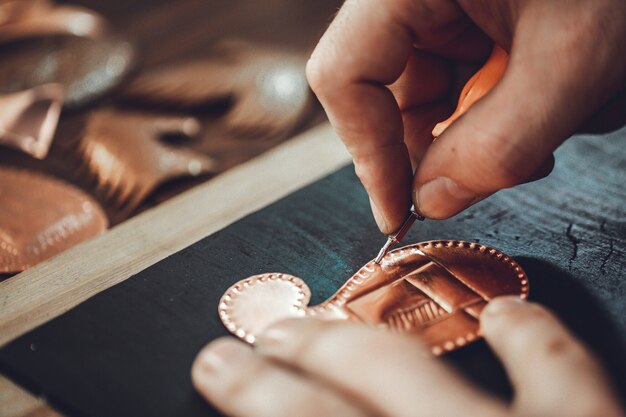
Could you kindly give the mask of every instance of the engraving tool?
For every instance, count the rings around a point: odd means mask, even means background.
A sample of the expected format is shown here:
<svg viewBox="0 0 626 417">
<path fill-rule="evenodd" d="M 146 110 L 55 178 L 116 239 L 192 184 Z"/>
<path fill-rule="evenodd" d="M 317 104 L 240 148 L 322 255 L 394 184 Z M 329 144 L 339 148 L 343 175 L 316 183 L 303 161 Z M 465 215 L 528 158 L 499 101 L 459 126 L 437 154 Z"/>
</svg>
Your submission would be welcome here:
<svg viewBox="0 0 626 417">
<path fill-rule="evenodd" d="M 457 107 L 454 113 L 447 119 L 437 124 L 433 129 L 432 134 L 435 139 L 441 135 L 450 125 L 460 117 L 477 101 L 487 94 L 503 76 L 508 64 L 509 58 L 507 52 L 497 45 L 495 45 L 489 58 L 481 69 L 474 74 L 464 87 L 460 95 Z M 409 215 L 400 228 L 395 234 L 389 235 L 387 241 L 382 247 L 374 261 L 378 265 L 391 247 L 403 238 L 416 220 L 424 220 L 424 217 L 419 214 L 413 206 Z"/>
<path fill-rule="evenodd" d="M 374 261 L 375 263 L 379 264 L 383 258 L 385 256 L 392 246 L 398 243 L 402 240 L 413 224 L 417 220 L 422 221 L 426 218 L 418 213 L 413 205 L 411 209 L 409 214 L 398 231 L 394 233 L 387 236 L 387 241 L 380 250 Z"/>
</svg>

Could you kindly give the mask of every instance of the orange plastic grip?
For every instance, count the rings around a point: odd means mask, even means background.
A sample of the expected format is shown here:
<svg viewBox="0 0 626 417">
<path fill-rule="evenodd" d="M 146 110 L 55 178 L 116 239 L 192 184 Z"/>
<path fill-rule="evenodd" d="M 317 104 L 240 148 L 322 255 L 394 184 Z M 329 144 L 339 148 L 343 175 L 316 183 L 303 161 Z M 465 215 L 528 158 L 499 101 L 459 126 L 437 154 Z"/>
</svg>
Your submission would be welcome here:
<svg viewBox="0 0 626 417">
<path fill-rule="evenodd" d="M 460 95 L 456 110 L 448 119 L 437 124 L 433 129 L 432 134 L 435 138 L 439 136 L 457 119 L 462 115 L 477 101 L 489 92 L 492 88 L 502 77 L 508 64 L 509 56 L 502 48 L 495 45 L 490 56 L 482 68 L 475 73 L 465 85 Z"/>
</svg>

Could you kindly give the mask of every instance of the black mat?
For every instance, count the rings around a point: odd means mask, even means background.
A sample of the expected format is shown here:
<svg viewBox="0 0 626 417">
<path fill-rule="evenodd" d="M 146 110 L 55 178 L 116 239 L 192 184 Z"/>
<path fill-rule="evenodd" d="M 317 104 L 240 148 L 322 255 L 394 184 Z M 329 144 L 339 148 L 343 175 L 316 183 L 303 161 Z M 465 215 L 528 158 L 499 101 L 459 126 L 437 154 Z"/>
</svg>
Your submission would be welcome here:
<svg viewBox="0 0 626 417">
<path fill-rule="evenodd" d="M 306 280 L 312 290 L 314 304 L 330 296 L 350 275 L 375 254 L 383 242 L 371 218 L 366 197 L 350 166 L 246 218 L 160 262 L 0 349 L 0 370 L 70 416 L 140 417 L 217 415 L 192 389 L 189 376 L 191 361 L 203 345 L 214 338 L 226 334 L 216 314 L 217 301 L 226 288 L 239 279 L 261 272 L 278 271 L 294 274 Z M 608 139 L 576 138 L 559 151 L 555 173 L 548 179 L 499 194 L 449 221 L 418 223 L 405 242 L 445 238 L 462 239 L 492 245 L 516 257 L 531 277 L 531 298 L 550 305 L 594 349 L 610 369 L 620 393 L 624 393 L 626 330 L 626 286 L 622 275 L 626 245 L 626 220 L 624 188 L 625 144 L 623 131 Z M 501 369 L 482 341 L 444 358 L 495 394 L 507 397 L 511 393 Z"/>
</svg>

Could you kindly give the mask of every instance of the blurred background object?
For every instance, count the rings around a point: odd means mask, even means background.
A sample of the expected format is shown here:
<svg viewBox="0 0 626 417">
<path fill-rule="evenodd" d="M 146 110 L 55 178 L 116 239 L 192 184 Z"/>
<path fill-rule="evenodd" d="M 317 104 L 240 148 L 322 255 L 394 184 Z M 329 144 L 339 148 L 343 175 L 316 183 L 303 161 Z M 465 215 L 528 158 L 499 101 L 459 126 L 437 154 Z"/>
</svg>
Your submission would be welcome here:
<svg viewBox="0 0 626 417">
<path fill-rule="evenodd" d="M 194 177 L 205 173 L 216 172 L 216 162 L 210 157 L 184 147 L 174 147 L 164 143 L 163 138 L 177 136 L 191 141 L 198 136 L 200 129 L 198 121 L 192 117 L 174 117 L 151 115 L 129 112 L 122 112 L 107 109 L 91 112 L 77 152 L 73 155 L 78 164 L 77 172 L 87 180 L 86 185 L 115 211 L 110 215 L 115 219 L 127 218 L 158 185 L 170 179 L 188 176 Z M 68 154 L 67 161 L 71 160 L 72 156 Z"/>
<path fill-rule="evenodd" d="M 43 159 L 47 155 L 57 124 L 60 115 L 63 97 L 63 87 L 55 83 L 39 85 L 26 90 L 0 95 L 0 143 L 22 151 L 38 159 Z"/>
<path fill-rule="evenodd" d="M 171 106 L 189 110 L 230 104 L 224 118 L 224 126 L 231 132 L 242 136 L 263 137 L 288 134 L 306 115 L 310 99 L 310 93 L 305 75 L 306 56 L 301 53 L 238 40 L 228 40 L 219 43 L 212 52 L 212 57 L 187 61 L 141 74 L 124 89 L 123 97 L 138 103 L 147 103 L 158 106 Z"/>
<path fill-rule="evenodd" d="M 88 195 L 76 187 L 43 175 L 15 169 L 0 167 L 0 195 L 2 199 L 0 206 L 0 273 L 13 273 L 18 272 L 49 258 L 77 244 L 101 233 L 107 228 L 108 222 L 104 213 L 96 202 Z"/>
<path fill-rule="evenodd" d="M 33 37 L 60 35 L 70 35 L 82 37 L 96 37 L 102 34 L 106 29 L 107 23 L 100 15 L 88 9 L 73 5 L 57 5 L 48 0 L 0 0 L 0 42 L 15 40 Z"/>
<path fill-rule="evenodd" d="M 305 60 L 341 2 L 337 0 L 283 0 L 222 2 L 201 0 L 127 0 L 123 2 L 98 0 L 57 1 L 45 0 L 0 0 L 0 125 L 0 159 L 0 167 L 17 167 L 18 176 L 31 177 L 31 172 L 43 173 L 28 184 L 34 193 L 52 176 L 79 187 L 99 204 L 113 226 L 271 148 L 324 119 L 321 109 L 315 105 L 304 75 Z M 57 85 L 58 95 L 51 94 L 50 85 Z M 62 102 L 64 111 L 58 116 Z"/>
<path fill-rule="evenodd" d="M 111 35 L 97 39 L 62 35 L 57 35 L 15 40 L 7 44 L 0 44 L 0 82 L 0 93 L 12 93 L 48 83 L 57 83 L 63 86 L 65 98 L 64 102 L 66 107 L 75 108 L 82 106 L 98 98 L 119 84 L 130 72 L 135 59 L 133 46 L 123 38 L 117 35 Z"/>
</svg>

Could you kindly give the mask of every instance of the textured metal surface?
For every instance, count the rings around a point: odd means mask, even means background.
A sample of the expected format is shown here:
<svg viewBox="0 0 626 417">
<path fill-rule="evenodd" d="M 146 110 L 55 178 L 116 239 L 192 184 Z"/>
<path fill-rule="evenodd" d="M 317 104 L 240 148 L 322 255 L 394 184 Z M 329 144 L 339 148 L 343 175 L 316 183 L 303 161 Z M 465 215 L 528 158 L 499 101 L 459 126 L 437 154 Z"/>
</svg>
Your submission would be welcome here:
<svg viewBox="0 0 626 417">
<path fill-rule="evenodd" d="M 214 49 L 211 57 L 188 61 L 146 72 L 128 85 L 122 93 L 125 99 L 135 102 L 188 109 L 205 107 L 209 104 L 227 100 L 231 105 L 225 116 L 225 123 L 230 131 L 249 136 L 266 136 L 286 133 L 303 120 L 310 109 L 310 93 L 305 74 L 306 56 L 301 53 L 239 40 L 221 41 Z"/>
<path fill-rule="evenodd" d="M 105 214 L 93 199 L 77 188 L 54 179 L 27 171 L 4 168 L 0 168 L 0 272 L 5 273 L 17 272 L 32 266 L 104 231 L 108 224 Z"/>
<path fill-rule="evenodd" d="M 65 92 L 65 106 L 76 107 L 87 103 L 99 97 L 120 83 L 132 68 L 135 60 L 135 52 L 133 46 L 126 40 L 111 35 L 94 39 L 74 36 L 61 36 L 42 38 L 25 39 L 0 45 L 0 93 L 11 93 L 50 83 L 57 83 L 63 85 Z"/>
<path fill-rule="evenodd" d="M 431 241 L 403 247 L 388 253 L 379 264 L 370 261 L 345 283 L 339 291 L 328 300 L 314 307 L 308 307 L 310 292 L 304 281 L 290 275 L 277 273 L 261 274 L 242 280 L 227 290 L 219 304 L 219 316 L 229 331 L 250 343 L 254 343 L 256 336 L 268 326 L 281 319 L 309 316 L 327 320 L 352 320 L 392 330 L 419 334 L 436 356 L 475 341 L 479 336 L 479 315 L 486 304 L 495 297 L 503 295 L 519 295 L 522 299 L 528 296 L 528 278 L 519 265 L 507 255 L 495 249 L 476 243 L 457 241 Z"/>
</svg>

